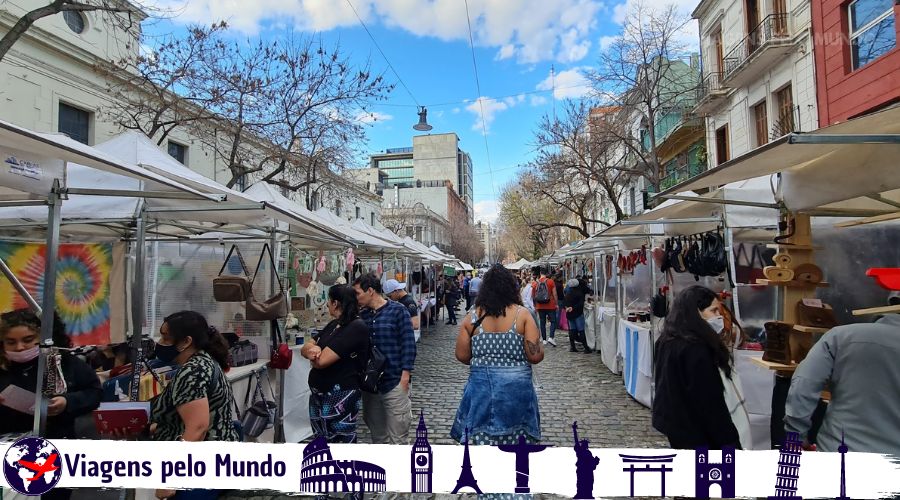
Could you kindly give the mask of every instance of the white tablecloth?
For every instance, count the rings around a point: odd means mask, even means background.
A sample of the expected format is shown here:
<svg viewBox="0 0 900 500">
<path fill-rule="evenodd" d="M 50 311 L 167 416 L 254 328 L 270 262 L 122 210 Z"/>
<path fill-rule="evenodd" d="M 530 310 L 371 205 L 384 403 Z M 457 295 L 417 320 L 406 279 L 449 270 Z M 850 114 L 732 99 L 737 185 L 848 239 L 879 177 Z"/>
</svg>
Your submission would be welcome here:
<svg viewBox="0 0 900 500">
<path fill-rule="evenodd" d="M 767 450 L 771 448 L 770 437 L 771 402 L 774 385 L 774 372 L 757 365 L 750 360 L 754 358 L 762 358 L 763 351 L 734 350 L 735 367 L 744 393 L 745 405 L 750 416 L 751 434 L 753 442 L 749 449 L 760 450 Z"/>
<path fill-rule="evenodd" d="M 605 366 L 614 374 L 621 374 L 621 361 L 618 350 L 618 338 L 619 334 L 616 328 L 616 314 L 614 309 L 604 307 L 599 310 L 600 320 L 600 340 L 601 358 Z"/>
<path fill-rule="evenodd" d="M 619 324 L 618 352 L 623 361 L 623 376 L 626 390 L 635 400 L 648 407 L 652 405 L 651 396 L 653 378 L 652 355 L 653 343 L 650 329 L 645 326 L 622 320 Z"/>
</svg>

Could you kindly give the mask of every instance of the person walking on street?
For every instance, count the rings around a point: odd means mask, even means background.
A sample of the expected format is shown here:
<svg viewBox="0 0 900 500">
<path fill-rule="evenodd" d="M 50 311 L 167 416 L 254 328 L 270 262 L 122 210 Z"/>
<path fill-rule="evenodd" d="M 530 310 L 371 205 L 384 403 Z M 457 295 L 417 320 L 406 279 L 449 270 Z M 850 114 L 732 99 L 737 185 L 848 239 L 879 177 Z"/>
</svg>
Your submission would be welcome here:
<svg viewBox="0 0 900 500">
<path fill-rule="evenodd" d="M 391 300 L 399 303 L 405 307 L 409 314 L 416 341 L 420 339 L 420 326 L 419 307 L 415 300 L 410 294 L 406 292 L 406 283 L 401 283 L 394 279 L 390 279 L 385 282 L 383 288 L 385 296 Z"/>
<path fill-rule="evenodd" d="M 719 301 L 716 293 L 702 286 L 695 285 L 682 290 L 676 297 L 655 346 L 655 375 L 656 393 L 652 409 L 652 426 L 666 435 L 672 448 L 683 449 L 736 447 L 750 446 L 749 417 L 744 406 L 731 354 L 718 335 L 722 319 L 719 313 Z"/>
<path fill-rule="evenodd" d="M 897 426 L 900 418 L 900 314 L 887 314 L 873 324 L 858 323 L 835 327 L 816 342 L 806 357 L 798 366 L 792 378 L 786 405 L 785 431 L 798 433 L 804 441 L 804 448 L 812 449 L 807 439 L 821 392 L 828 386 L 832 396 L 822 424 L 816 437 L 816 447 L 819 451 L 836 452 L 843 441 L 853 452 L 879 453 L 900 456 L 900 433 Z M 872 383 L 880 379 L 883 383 Z"/>
<path fill-rule="evenodd" d="M 532 294 L 532 286 L 533 278 L 529 275 L 525 275 L 522 280 L 522 286 L 520 292 L 520 298 L 524 307 L 527 309 L 534 319 L 536 326 L 538 323 L 538 318 Z"/>
<path fill-rule="evenodd" d="M 541 336 L 544 344 L 557 345 L 555 339 L 555 334 L 557 323 L 557 310 L 558 304 L 556 288 L 553 280 L 547 277 L 548 272 L 546 268 L 540 268 L 538 279 L 532 283 L 532 296 L 535 308 L 539 316 Z M 550 323 L 549 336 L 548 336 L 547 325 L 548 319 Z"/>
<path fill-rule="evenodd" d="M 465 277 L 462 283 L 462 291 L 466 301 L 466 312 L 471 308 L 471 299 L 469 291 L 470 289 L 470 285 L 472 277 L 471 273 L 466 273 Z"/>
<path fill-rule="evenodd" d="M 377 394 L 363 393 L 363 418 L 371 433 L 373 444 L 408 444 L 411 418 L 410 382 L 416 356 L 416 345 L 408 310 L 402 304 L 382 298 L 382 287 L 378 277 L 370 273 L 355 279 L 354 286 L 361 309 L 360 316 L 369 327 L 372 342 L 385 357 L 384 373 L 378 383 Z"/>
<path fill-rule="evenodd" d="M 482 278 L 476 274 L 471 280 L 469 284 L 469 292 L 468 290 L 469 298 L 469 303 L 473 305 L 481 288 L 482 282 Z"/>
<path fill-rule="evenodd" d="M 540 416 L 537 396 L 533 382 L 532 366 L 543 360 L 544 352 L 534 320 L 520 303 L 519 291 L 513 274 L 498 263 L 486 273 L 481 292 L 477 297 L 474 310 L 465 317 L 457 337 L 455 355 L 460 362 L 470 366 L 470 373 L 451 430 L 451 437 L 462 444 L 468 433 L 469 444 L 478 445 L 514 445 L 522 437 L 529 443 L 538 443 L 541 438 Z"/>
<path fill-rule="evenodd" d="M 447 309 L 448 317 L 447 325 L 457 325 L 456 311 L 457 303 L 459 299 L 459 290 L 455 279 L 448 277 L 446 283 L 444 290 L 444 301 Z"/>
<path fill-rule="evenodd" d="M 569 326 L 569 332 L 570 352 L 577 352 L 576 341 L 583 343 L 585 353 L 590 353 L 594 351 L 587 344 L 585 333 L 585 329 L 584 306 L 588 289 L 579 279 L 573 278 L 567 282 L 567 286 L 565 290 L 565 309 Z"/>
</svg>

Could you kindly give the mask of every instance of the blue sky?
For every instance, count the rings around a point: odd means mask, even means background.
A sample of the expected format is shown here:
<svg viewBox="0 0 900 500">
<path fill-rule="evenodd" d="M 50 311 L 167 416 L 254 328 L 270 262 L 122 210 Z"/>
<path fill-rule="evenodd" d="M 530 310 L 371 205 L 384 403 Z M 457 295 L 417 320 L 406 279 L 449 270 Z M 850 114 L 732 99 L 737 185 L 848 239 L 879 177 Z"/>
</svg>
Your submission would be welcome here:
<svg viewBox="0 0 900 500">
<path fill-rule="evenodd" d="M 590 90 L 580 73 L 595 64 L 605 42 L 621 28 L 619 22 L 628 0 L 468 0 L 481 92 L 477 92 L 464 0 L 253 0 L 155 0 L 156 4 L 173 12 L 171 20 L 146 26 L 149 35 L 181 30 L 186 23 L 205 23 L 225 19 L 240 36 L 279 37 L 289 30 L 320 34 L 326 42 L 340 43 L 343 51 L 359 62 L 371 59 L 374 69 L 384 71 L 389 81 L 398 81 L 351 9 L 352 3 L 398 74 L 419 103 L 427 106 L 432 133 L 456 132 L 459 136 L 461 148 L 470 153 L 474 162 L 476 218 L 491 220 L 496 216 L 496 200 L 503 186 L 513 179 L 517 166 L 527 162 L 532 154 L 532 134 L 543 113 L 552 113 L 555 100 L 583 97 Z M 369 152 L 377 152 L 392 147 L 411 146 L 417 115 L 414 100 L 399 83 L 387 100 L 373 106 L 367 123 Z M 487 131 L 487 149 L 482 131 L 482 107 Z M 555 92 L 551 92 L 551 64 L 555 69 Z M 693 0 L 680 0 L 688 9 Z M 663 0 L 643 0 L 652 5 Z"/>
</svg>

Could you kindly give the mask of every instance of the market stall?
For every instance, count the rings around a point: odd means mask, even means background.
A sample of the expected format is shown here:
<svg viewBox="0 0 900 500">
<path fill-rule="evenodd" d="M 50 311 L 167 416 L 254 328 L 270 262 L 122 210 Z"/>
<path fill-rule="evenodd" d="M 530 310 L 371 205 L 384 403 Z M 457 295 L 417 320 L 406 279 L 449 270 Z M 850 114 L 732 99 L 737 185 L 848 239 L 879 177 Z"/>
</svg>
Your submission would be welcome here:
<svg viewBox="0 0 900 500">
<path fill-rule="evenodd" d="M 776 195 L 771 208 L 779 209 L 779 232 L 772 245 L 777 252 L 772 265 L 764 269 L 764 276 L 755 279 L 753 285 L 775 290 L 776 301 L 766 318 L 767 342 L 765 356 L 752 361 L 774 372 L 776 384 L 771 399 L 772 445 L 779 443 L 784 431 L 781 419 L 791 375 L 811 345 L 832 326 L 845 320 L 856 321 L 850 313 L 861 315 L 894 312 L 900 308 L 881 307 L 886 301 L 875 301 L 862 310 L 853 309 L 871 285 L 863 276 L 868 266 L 896 267 L 898 256 L 882 250 L 896 247 L 897 224 L 890 224 L 871 231 L 862 228 L 900 218 L 900 176 L 896 175 L 896 159 L 900 149 L 900 108 L 894 107 L 808 133 L 792 133 L 657 195 L 664 198 L 677 197 L 676 192 L 699 189 L 762 176 L 771 176 Z M 851 241 L 832 230 L 837 221 L 826 217 L 845 218 L 837 226 L 863 229 Z M 811 313 L 824 320 L 811 325 Z"/>
</svg>

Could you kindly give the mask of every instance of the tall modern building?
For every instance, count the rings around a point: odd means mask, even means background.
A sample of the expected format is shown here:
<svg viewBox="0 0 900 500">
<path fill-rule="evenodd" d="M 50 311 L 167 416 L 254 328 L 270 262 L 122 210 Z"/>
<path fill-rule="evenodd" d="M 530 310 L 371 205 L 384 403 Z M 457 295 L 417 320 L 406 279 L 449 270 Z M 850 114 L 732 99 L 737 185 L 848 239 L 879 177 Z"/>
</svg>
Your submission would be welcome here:
<svg viewBox="0 0 900 500">
<path fill-rule="evenodd" d="M 444 134 L 432 134 L 413 137 L 413 146 L 387 149 L 384 153 L 371 155 L 369 168 L 359 172 L 355 177 L 374 183 L 376 192 L 384 196 L 385 207 L 401 206 L 408 201 L 420 201 L 430 209 L 438 213 L 446 213 L 448 203 L 445 195 L 439 202 L 428 189 L 443 189 L 447 182 L 465 206 L 468 223 L 474 223 L 473 165 L 470 155 L 459 148 L 459 138 L 454 132 Z"/>
</svg>

